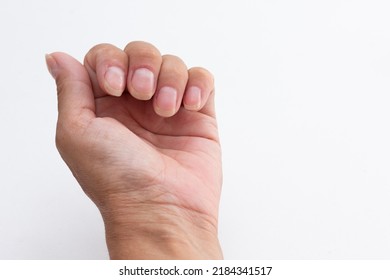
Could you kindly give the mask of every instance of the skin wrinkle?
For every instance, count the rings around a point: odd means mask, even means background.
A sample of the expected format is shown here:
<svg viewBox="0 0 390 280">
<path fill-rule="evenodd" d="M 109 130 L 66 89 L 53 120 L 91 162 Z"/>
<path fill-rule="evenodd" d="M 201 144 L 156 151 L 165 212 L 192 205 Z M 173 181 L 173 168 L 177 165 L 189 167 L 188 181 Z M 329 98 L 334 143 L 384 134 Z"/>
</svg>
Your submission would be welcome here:
<svg viewBox="0 0 390 280">
<path fill-rule="evenodd" d="M 149 132 L 148 135 L 150 137 L 145 137 L 149 142 L 153 143 L 154 141 L 147 138 L 155 138 L 159 136 L 179 137 L 183 135 L 175 135 L 164 133 L 160 133 L 157 131 L 161 131 L 163 127 L 166 129 L 166 124 L 167 120 L 162 118 L 158 125 L 154 124 L 155 128 L 151 130 L 149 127 L 144 126 L 142 122 L 140 122 L 135 118 L 130 110 L 127 108 L 118 107 L 124 112 L 121 113 L 115 112 L 120 116 L 124 115 L 120 119 L 128 120 L 129 119 L 126 115 L 124 109 L 127 113 L 130 117 L 131 115 L 131 120 L 135 121 L 136 126 L 126 121 L 122 121 L 129 130 L 133 130 L 132 128 L 139 126 L 141 128 L 145 130 L 142 133 Z M 199 136 L 189 133 L 184 136 L 189 136 L 193 137 L 193 136 L 210 140 L 215 142 L 219 140 L 217 135 L 213 136 Z M 206 125 L 210 125 L 214 128 L 207 129 L 211 131 L 216 129 L 216 125 L 214 120 L 210 119 L 210 123 L 209 121 Z M 113 98 L 106 96 L 104 97 L 97 98 L 98 100 L 104 98 Z M 98 104 L 97 107 L 97 111 L 100 111 Z M 129 94 L 127 98 L 132 98 Z M 187 121 L 192 123 L 195 121 Z M 187 123 L 182 124 L 185 126 Z M 206 120 L 202 120 L 203 123 Z M 138 129 L 139 131 L 143 130 Z M 160 145 L 155 145 L 158 146 Z"/>
<path fill-rule="evenodd" d="M 146 127 L 143 126 L 142 123 L 138 122 L 136 118 L 134 118 L 131 111 L 130 110 L 126 110 L 126 111 L 131 117 L 139 127 L 143 128 L 145 130 L 138 129 L 139 132 L 136 131 L 136 134 L 140 135 L 141 137 L 150 143 L 155 147 L 157 147 L 162 148 L 161 141 L 156 139 L 158 135 L 159 136 L 170 138 L 175 137 L 188 137 L 189 139 L 189 136 L 193 137 L 190 133 L 190 135 L 181 136 L 183 135 L 176 135 L 162 134 L 158 133 L 155 131 L 151 131 Z M 215 142 L 217 141 L 218 137 L 214 137 L 206 138 L 202 136 L 195 136 L 200 138 L 201 139 L 206 139 Z M 130 127 L 134 127 L 134 125 L 130 124 L 125 121 L 122 121 L 125 125 L 130 131 L 135 131 Z M 213 121 L 209 123 L 216 129 L 216 126 Z M 125 116 L 124 117 L 120 117 L 121 120 L 122 119 L 127 119 Z M 118 115 L 120 116 L 123 114 Z M 168 141 L 171 142 L 172 140 Z M 99 106 L 96 107 L 99 108 Z M 122 113 L 125 114 L 124 112 Z M 165 148 L 168 149 L 170 148 Z"/>
<path fill-rule="evenodd" d="M 214 234 L 218 231 L 216 225 L 216 220 L 211 220 L 208 216 L 201 212 L 194 211 L 193 209 L 189 209 L 181 205 L 176 204 L 172 204 L 168 205 L 164 203 L 155 202 L 149 203 L 145 202 L 141 204 L 144 206 L 144 209 L 150 209 L 149 205 L 154 207 L 155 205 L 159 205 L 166 209 L 163 216 L 158 219 L 160 225 L 163 224 L 173 226 L 168 228 L 174 228 L 178 226 L 180 228 L 185 228 L 185 226 L 182 226 L 180 221 L 184 218 L 187 224 L 195 225 L 200 226 L 200 229 L 209 232 L 209 234 Z M 148 219 L 140 218 L 139 212 L 136 217 L 138 216 L 138 219 L 134 220 L 128 225 L 138 225 L 138 227 L 143 227 L 154 226 L 155 222 Z M 115 213 L 117 217 L 126 216 L 124 219 L 127 224 L 129 220 L 133 216 L 126 211 L 123 211 L 123 214 Z M 150 210 L 146 210 L 143 215 L 147 218 L 150 214 Z M 129 209 L 136 208 L 132 204 L 128 204 Z M 183 216 L 182 211 L 187 214 Z M 170 218 L 166 218 L 168 214 Z M 208 221 L 205 223 L 203 222 Z"/>
<path fill-rule="evenodd" d="M 180 209 L 184 210 L 188 213 L 187 217 L 191 217 L 193 213 L 202 214 L 200 215 L 204 215 L 206 214 L 202 212 L 195 209 L 189 208 L 184 206 L 176 201 L 180 201 L 176 196 L 176 195 L 172 193 L 167 189 L 156 186 L 156 183 L 152 182 L 151 181 L 148 185 L 147 189 L 153 189 L 153 193 L 157 191 L 158 189 L 158 193 L 152 198 L 149 197 L 147 201 L 143 200 L 145 199 L 141 199 L 136 203 L 141 203 L 142 205 L 153 204 L 178 207 Z M 161 201 L 167 201 L 164 199 L 158 200 L 158 198 L 162 197 L 166 198 L 165 197 L 167 194 L 173 197 L 174 199 L 170 199 L 171 203 L 169 205 L 165 202 L 158 202 Z M 214 228 L 215 226 L 216 221 L 214 220 L 215 221 L 210 221 L 210 224 L 214 224 Z M 126 205 L 128 206 L 132 205 L 127 201 Z M 164 180 L 159 179 L 158 182 L 163 182 Z M 162 169 L 161 174 L 165 174 L 165 173 Z M 139 197 L 144 197 L 143 195 L 139 195 Z M 141 189 L 139 190 L 145 190 L 145 188 Z"/>
</svg>

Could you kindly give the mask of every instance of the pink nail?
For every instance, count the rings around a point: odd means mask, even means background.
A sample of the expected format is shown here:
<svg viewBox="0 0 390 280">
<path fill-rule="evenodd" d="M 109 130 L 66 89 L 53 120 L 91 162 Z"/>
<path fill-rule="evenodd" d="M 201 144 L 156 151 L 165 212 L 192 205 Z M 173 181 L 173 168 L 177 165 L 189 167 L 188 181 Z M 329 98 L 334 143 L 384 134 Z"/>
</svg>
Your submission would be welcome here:
<svg viewBox="0 0 390 280">
<path fill-rule="evenodd" d="M 161 88 L 158 93 L 156 98 L 156 102 L 157 110 L 159 115 L 167 117 L 171 116 L 175 113 L 176 107 L 177 93 L 176 89 L 166 86 L 162 88 Z"/>
<path fill-rule="evenodd" d="M 137 94 L 141 94 L 145 95 L 152 96 L 154 89 L 154 74 L 149 69 L 143 68 L 141 68 L 136 70 L 133 74 L 131 82 L 132 82 L 132 86 L 137 93 Z"/>
<path fill-rule="evenodd" d="M 119 96 L 123 93 L 125 85 L 125 74 L 124 72 L 121 68 L 114 66 L 108 68 L 105 74 L 105 76 L 106 86 L 109 93 L 115 96 Z"/>
<path fill-rule="evenodd" d="M 201 90 L 199 87 L 193 86 L 189 88 L 188 88 L 185 94 L 185 105 L 186 109 L 193 110 L 198 110 L 201 105 Z"/>
</svg>

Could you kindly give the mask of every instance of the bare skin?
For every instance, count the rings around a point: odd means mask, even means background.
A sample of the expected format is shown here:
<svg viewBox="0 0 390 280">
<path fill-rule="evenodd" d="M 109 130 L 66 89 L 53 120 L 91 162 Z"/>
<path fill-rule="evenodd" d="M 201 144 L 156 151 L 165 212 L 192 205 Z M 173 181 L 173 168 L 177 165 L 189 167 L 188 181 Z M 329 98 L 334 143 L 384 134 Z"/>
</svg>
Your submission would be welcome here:
<svg viewBox="0 0 390 280">
<path fill-rule="evenodd" d="M 69 55 L 62 53 L 53 53 L 46 57 L 49 70 L 56 81 L 58 94 L 58 119 L 56 137 L 58 150 L 85 192 L 98 207 L 105 223 L 107 244 L 111 259 L 222 259 L 218 238 L 218 211 L 222 181 L 221 154 L 214 108 L 214 81 L 210 72 L 202 68 L 188 68 L 180 58 L 169 55 L 162 56 L 153 45 L 143 42 L 130 42 L 123 51 L 115 46 L 104 44 L 95 46 L 86 54 L 83 65 Z"/>
</svg>

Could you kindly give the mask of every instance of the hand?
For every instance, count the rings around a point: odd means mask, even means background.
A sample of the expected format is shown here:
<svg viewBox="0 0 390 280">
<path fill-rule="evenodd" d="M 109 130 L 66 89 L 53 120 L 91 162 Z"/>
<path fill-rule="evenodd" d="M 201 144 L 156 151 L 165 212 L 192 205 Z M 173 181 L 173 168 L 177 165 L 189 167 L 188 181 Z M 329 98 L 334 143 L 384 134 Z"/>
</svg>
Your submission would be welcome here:
<svg viewBox="0 0 390 280">
<path fill-rule="evenodd" d="M 104 44 L 96 46 L 87 53 L 83 65 L 67 54 L 57 52 L 46 56 L 48 67 L 56 81 L 58 94 L 58 118 L 56 140 L 58 150 L 85 192 L 97 206 L 101 213 L 106 227 L 106 236 L 110 257 L 116 259 L 217 259 L 222 257 L 217 235 L 219 199 L 222 181 L 221 156 L 214 106 L 214 83 L 212 75 L 203 68 L 188 68 L 180 58 L 169 55 L 162 56 L 154 46 L 144 42 L 131 42 L 122 50 L 112 45 Z"/>
</svg>

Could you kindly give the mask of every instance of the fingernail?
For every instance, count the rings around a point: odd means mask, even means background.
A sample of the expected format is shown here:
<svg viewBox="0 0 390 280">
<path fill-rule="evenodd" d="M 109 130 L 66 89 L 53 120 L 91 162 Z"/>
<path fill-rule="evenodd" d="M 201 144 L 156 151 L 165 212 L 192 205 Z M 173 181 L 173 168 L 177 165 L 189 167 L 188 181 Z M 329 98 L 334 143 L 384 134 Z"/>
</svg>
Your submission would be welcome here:
<svg viewBox="0 0 390 280">
<path fill-rule="evenodd" d="M 193 86 L 189 88 L 188 88 L 185 94 L 185 108 L 191 110 L 197 110 L 200 108 L 201 104 L 201 91 L 199 87 Z"/>
<path fill-rule="evenodd" d="M 176 107 L 177 93 L 176 89 L 167 86 L 162 88 L 161 88 L 158 93 L 156 99 L 156 110 L 158 114 L 162 116 L 167 117 L 174 115 Z"/>
<path fill-rule="evenodd" d="M 132 81 L 132 86 L 136 92 L 136 95 L 146 95 L 147 98 L 151 98 L 153 94 L 154 90 L 154 74 L 149 69 L 143 68 L 138 68 L 133 74 Z"/>
<path fill-rule="evenodd" d="M 110 66 L 107 70 L 104 77 L 105 79 L 106 90 L 107 90 L 109 94 L 116 96 L 121 96 L 124 90 L 125 84 L 125 75 L 124 71 L 120 68 L 115 66 Z"/>
<path fill-rule="evenodd" d="M 54 79 L 56 79 L 58 68 L 57 63 L 53 56 L 49 55 L 51 54 L 46 54 L 45 57 L 47 68 L 49 72 Z"/>
</svg>

